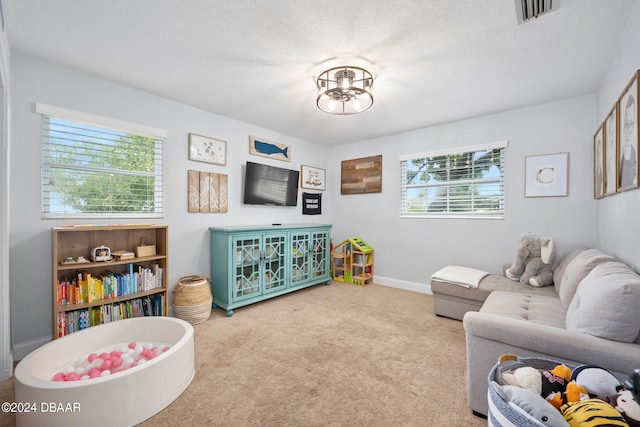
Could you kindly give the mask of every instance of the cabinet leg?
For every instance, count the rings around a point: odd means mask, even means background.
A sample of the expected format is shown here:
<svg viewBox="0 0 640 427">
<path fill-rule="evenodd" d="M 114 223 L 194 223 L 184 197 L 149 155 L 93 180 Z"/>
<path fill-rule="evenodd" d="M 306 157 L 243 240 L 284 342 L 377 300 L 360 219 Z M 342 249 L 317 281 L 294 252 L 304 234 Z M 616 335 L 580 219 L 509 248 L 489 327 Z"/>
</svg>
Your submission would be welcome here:
<svg viewBox="0 0 640 427">
<path fill-rule="evenodd" d="M 231 317 L 233 315 L 233 311 L 232 309 L 228 309 L 226 312 L 226 316 L 229 317 Z"/>
<path fill-rule="evenodd" d="M 329 280 L 324 284 L 327 286 L 331 284 L 331 280 Z"/>
<path fill-rule="evenodd" d="M 218 306 L 216 303 L 212 302 L 212 309 L 216 309 Z"/>
</svg>

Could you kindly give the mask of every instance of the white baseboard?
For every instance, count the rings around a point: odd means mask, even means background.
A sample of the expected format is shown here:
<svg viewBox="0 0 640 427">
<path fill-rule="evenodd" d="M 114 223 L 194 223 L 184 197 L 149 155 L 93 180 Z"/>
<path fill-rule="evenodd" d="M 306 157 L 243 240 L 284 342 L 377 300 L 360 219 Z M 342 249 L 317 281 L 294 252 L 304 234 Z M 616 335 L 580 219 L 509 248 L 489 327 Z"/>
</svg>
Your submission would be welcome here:
<svg viewBox="0 0 640 427">
<path fill-rule="evenodd" d="M 24 358 L 30 353 L 45 344 L 51 341 L 51 336 L 46 336 L 23 342 L 14 344 L 13 347 L 13 354 L 14 360 L 18 361 Z"/>
<path fill-rule="evenodd" d="M 374 282 L 380 285 L 392 287 L 410 291 L 427 294 L 432 294 L 430 283 L 421 283 L 405 281 L 382 276 L 374 275 Z"/>
</svg>

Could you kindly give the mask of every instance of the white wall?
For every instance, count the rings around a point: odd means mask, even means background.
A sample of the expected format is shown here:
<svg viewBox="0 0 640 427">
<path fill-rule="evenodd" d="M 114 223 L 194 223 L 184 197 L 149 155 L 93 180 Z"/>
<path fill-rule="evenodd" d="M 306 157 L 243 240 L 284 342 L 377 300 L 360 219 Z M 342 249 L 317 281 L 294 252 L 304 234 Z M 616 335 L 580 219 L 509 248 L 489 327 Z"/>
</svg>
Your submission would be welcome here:
<svg viewBox="0 0 640 427">
<path fill-rule="evenodd" d="M 9 155 L 10 151 L 9 112 L 10 77 L 9 73 L 10 55 L 10 50 L 6 31 L 2 30 L 0 34 L 0 333 L 2 338 L 0 342 L 0 381 L 10 377 L 13 371 L 13 360 L 11 352 L 10 313 L 9 248 L 9 204 L 10 182 L 9 176 L 10 164 Z"/>
<path fill-rule="evenodd" d="M 186 275 L 209 275 L 209 226 L 312 222 L 329 223 L 328 207 L 323 207 L 323 215 L 302 216 L 300 202 L 297 208 L 273 207 L 246 207 L 241 205 L 243 164 L 248 160 L 299 170 L 301 163 L 327 169 L 328 161 L 326 150 L 300 140 L 183 105 L 22 55 L 14 54 L 12 58 L 12 92 L 16 95 L 11 99 L 13 135 L 11 180 L 13 189 L 10 200 L 11 302 L 11 323 L 17 359 L 50 339 L 52 327 L 51 227 L 62 225 L 64 221 L 42 220 L 40 215 L 41 143 L 41 119 L 34 109 L 34 103 L 39 102 L 169 130 L 165 148 L 165 219 L 155 222 L 169 225 L 170 258 L 168 268 L 169 285 Z M 189 169 L 229 174 L 229 213 L 187 213 L 187 173 Z M 210 136 L 227 141 L 228 158 L 227 166 L 217 166 L 188 160 L 188 132 Z M 249 155 L 249 134 L 291 145 L 293 162 L 285 162 Z M 102 220 L 87 223 L 110 223 Z M 74 220 L 66 223 L 78 223 L 82 221 Z"/>
<path fill-rule="evenodd" d="M 632 190 L 606 197 L 597 201 L 597 240 L 598 246 L 607 252 L 615 255 L 635 268 L 636 271 L 640 271 L 640 223 L 637 216 L 640 211 L 640 189 Z M 630 19 L 620 46 L 611 61 L 605 78 L 597 94 L 597 126 L 604 121 L 609 112 L 613 107 L 632 76 L 640 67 L 640 5 L 637 5 Z M 592 132 L 596 131 L 595 124 Z"/>
<path fill-rule="evenodd" d="M 377 282 L 426 291 L 430 275 L 446 264 L 465 265 L 501 274 L 503 264 L 512 261 L 516 240 L 520 233 L 530 231 L 557 239 L 559 254 L 577 245 L 593 246 L 595 242 L 595 203 L 592 197 L 592 140 L 595 112 L 595 97 L 590 95 L 468 120 L 339 147 L 332 150 L 330 174 L 331 178 L 330 195 L 334 228 L 332 236 L 336 244 L 349 237 L 359 236 L 375 248 L 375 273 Z M 400 155 L 481 144 L 501 140 L 509 140 L 509 146 L 506 150 L 505 181 L 505 220 L 485 220 L 400 218 Z M 569 151 L 569 197 L 524 198 L 524 170 L 525 156 Z M 383 174 L 382 194 L 340 195 L 340 174 L 341 160 L 383 154 Z"/>
<path fill-rule="evenodd" d="M 640 209 L 640 191 L 631 191 L 594 202 L 592 195 L 592 136 L 640 61 L 640 19 L 637 6 L 623 41 L 598 92 L 594 94 L 433 127 L 329 149 L 203 111 L 21 55 L 11 56 L 11 173 L 10 216 L 11 326 L 17 359 L 49 339 L 51 331 L 51 228 L 63 222 L 40 219 L 40 118 L 33 110 L 35 101 L 167 129 L 165 177 L 166 216 L 162 222 L 170 225 L 169 283 L 190 274 L 209 275 L 209 236 L 206 228 L 213 225 L 306 222 L 334 223 L 332 235 L 335 244 L 351 236 L 359 236 L 376 248 L 375 271 L 378 282 L 426 292 L 430 274 L 446 264 L 462 264 L 499 273 L 503 264 L 511 261 L 517 236 L 525 230 L 556 238 L 560 254 L 577 245 L 598 246 L 639 268 L 640 243 L 633 240 L 640 228 L 633 214 Z M 506 212 L 504 220 L 405 219 L 399 217 L 400 181 L 398 156 L 452 147 L 460 147 L 506 139 L 510 141 L 506 153 Z M 324 194 L 323 216 L 302 217 L 299 208 L 257 208 L 241 206 L 242 166 L 247 159 L 297 169 L 302 163 L 327 169 L 327 190 Z M 524 198 L 524 162 L 526 156 L 569 151 L 569 196 L 556 198 Z M 187 214 L 186 193 L 188 168 L 229 174 L 231 210 L 226 214 Z M 340 161 L 383 154 L 383 188 L 381 194 L 340 195 Z M 226 168 L 187 160 L 187 135 L 189 131 L 227 140 L 229 162 Z M 293 162 L 289 164 L 248 155 L 248 135 L 252 134 L 286 143 L 293 147 Z"/>
</svg>

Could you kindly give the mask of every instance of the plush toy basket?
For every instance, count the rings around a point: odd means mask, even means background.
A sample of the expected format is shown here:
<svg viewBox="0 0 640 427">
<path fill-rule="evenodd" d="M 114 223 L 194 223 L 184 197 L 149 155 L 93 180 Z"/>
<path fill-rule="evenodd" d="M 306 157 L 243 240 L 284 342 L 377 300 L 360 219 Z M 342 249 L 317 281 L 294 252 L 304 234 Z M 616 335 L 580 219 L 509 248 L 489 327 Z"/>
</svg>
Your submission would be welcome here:
<svg viewBox="0 0 640 427">
<path fill-rule="evenodd" d="M 574 367 L 562 362 L 541 358 L 520 358 L 511 354 L 504 354 L 499 357 L 498 362 L 491 370 L 488 377 L 488 402 L 489 406 L 488 421 L 488 426 L 493 427 L 538 427 L 540 424 L 534 422 L 503 399 L 500 394 L 496 389 L 494 381 L 499 384 L 503 384 L 501 377 L 503 373 L 527 366 L 542 370 L 551 370 L 560 364 L 564 364 L 573 371 Z"/>
</svg>

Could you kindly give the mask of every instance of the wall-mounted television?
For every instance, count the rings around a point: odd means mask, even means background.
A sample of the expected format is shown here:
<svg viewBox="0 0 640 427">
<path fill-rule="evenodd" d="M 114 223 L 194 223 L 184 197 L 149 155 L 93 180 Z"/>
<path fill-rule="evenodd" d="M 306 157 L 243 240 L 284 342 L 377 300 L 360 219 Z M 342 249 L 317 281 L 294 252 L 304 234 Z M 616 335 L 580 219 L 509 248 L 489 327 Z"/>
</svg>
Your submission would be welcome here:
<svg viewBox="0 0 640 427">
<path fill-rule="evenodd" d="M 299 171 L 287 169 L 261 164 L 251 162 L 247 162 L 245 169 L 244 196 L 243 203 L 249 205 L 297 206 L 298 193 Z"/>
</svg>

